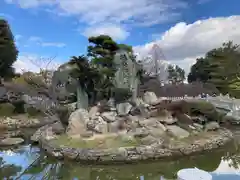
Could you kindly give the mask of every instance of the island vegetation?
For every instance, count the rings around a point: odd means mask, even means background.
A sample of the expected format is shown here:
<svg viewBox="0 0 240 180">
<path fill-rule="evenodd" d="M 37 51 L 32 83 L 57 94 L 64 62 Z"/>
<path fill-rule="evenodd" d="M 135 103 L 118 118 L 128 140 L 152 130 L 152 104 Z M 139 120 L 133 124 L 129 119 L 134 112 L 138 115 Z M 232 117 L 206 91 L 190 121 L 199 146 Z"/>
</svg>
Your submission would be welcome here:
<svg viewBox="0 0 240 180">
<path fill-rule="evenodd" d="M 219 111 L 215 106 L 208 102 L 199 100 L 184 100 L 172 101 L 159 96 L 154 92 L 145 90 L 141 95 L 139 92 L 148 79 L 152 79 L 137 62 L 131 45 L 116 43 L 109 35 L 101 35 L 88 38 L 88 45 L 86 54 L 73 56 L 56 70 L 42 69 L 39 73 L 29 72 L 18 74 L 14 72 L 13 64 L 17 59 L 18 53 L 10 27 L 5 20 L 0 20 L 0 67 L 0 74 L 2 78 L 0 90 L 1 99 L 0 114 L 2 116 L 1 127 L 6 129 L 26 127 L 39 127 L 32 137 L 32 141 L 39 142 L 40 146 L 53 156 L 60 158 L 68 158 L 81 161 L 108 162 L 112 161 L 116 162 L 121 161 L 125 162 L 159 158 L 173 156 L 186 155 L 218 147 L 232 140 L 232 133 L 221 126 L 226 120 L 227 112 Z M 229 41 L 221 47 L 208 52 L 204 58 L 197 59 L 196 63 L 192 67 L 188 79 L 189 83 L 198 82 L 213 84 L 222 93 L 228 93 L 232 96 L 238 97 L 238 82 L 239 55 L 238 46 Z M 182 85 L 185 79 L 185 71 L 178 66 L 168 66 L 169 80 L 172 85 Z M 0 144 L 5 145 L 14 144 L 9 137 L 9 141 L 1 140 Z M 28 115 L 23 117 L 19 119 L 20 115 Z M 81 149 L 90 150 L 86 152 Z"/>
</svg>

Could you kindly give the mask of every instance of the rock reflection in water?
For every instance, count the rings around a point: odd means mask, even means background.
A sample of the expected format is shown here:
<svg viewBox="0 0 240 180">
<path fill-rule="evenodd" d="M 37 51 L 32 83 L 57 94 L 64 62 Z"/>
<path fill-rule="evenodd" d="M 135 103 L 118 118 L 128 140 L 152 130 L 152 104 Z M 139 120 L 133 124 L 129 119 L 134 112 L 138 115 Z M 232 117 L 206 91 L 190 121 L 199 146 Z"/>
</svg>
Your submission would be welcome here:
<svg viewBox="0 0 240 180">
<path fill-rule="evenodd" d="M 221 173 L 225 171 L 233 173 L 239 171 L 240 161 L 240 154 L 239 149 L 234 146 L 226 148 L 210 153 L 205 153 L 200 155 L 187 157 L 181 159 L 147 163 L 142 163 L 131 165 L 122 165 L 100 166 L 80 165 L 79 163 L 67 162 L 68 161 L 61 162 L 50 158 L 46 158 L 46 155 L 40 152 L 38 148 L 29 146 L 23 146 L 22 148 L 4 152 L 0 153 L 1 167 L 0 176 L 1 180 L 5 178 L 10 179 L 13 177 L 25 180 L 34 179 L 51 179 L 58 180 L 56 179 L 67 180 L 73 179 L 84 180 L 128 180 L 139 179 L 144 176 L 144 180 L 159 180 L 162 175 L 166 179 L 176 179 L 176 173 L 181 169 L 195 167 L 211 172 Z M 230 170 L 235 168 L 235 171 Z"/>
</svg>

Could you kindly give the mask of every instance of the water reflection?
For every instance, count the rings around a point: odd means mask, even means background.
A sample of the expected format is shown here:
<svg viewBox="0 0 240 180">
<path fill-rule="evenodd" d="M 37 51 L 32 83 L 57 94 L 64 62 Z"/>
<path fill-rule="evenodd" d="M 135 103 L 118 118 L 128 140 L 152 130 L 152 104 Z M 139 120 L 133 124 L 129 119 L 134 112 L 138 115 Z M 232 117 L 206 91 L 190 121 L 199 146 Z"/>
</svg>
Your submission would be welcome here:
<svg viewBox="0 0 240 180">
<path fill-rule="evenodd" d="M 45 154 L 39 151 L 38 147 L 24 146 L 20 147 L 22 148 L 5 151 L 0 152 L 0 164 L 1 168 L 0 175 L 0 179 L 20 179 L 24 180 L 35 179 L 57 179 L 68 180 L 76 178 L 79 180 L 128 180 L 139 179 L 144 176 L 144 180 L 159 180 L 162 175 L 166 179 L 175 179 L 177 171 L 184 168 L 192 168 L 196 167 L 203 170 L 220 174 L 222 178 L 224 174 L 229 173 L 233 174 L 240 173 L 240 153 L 239 148 L 233 145 L 226 148 L 223 148 L 211 153 L 206 153 L 195 156 L 191 156 L 176 160 L 163 161 L 150 163 L 145 163 L 130 165 L 94 166 L 81 165 L 76 163 L 64 161 L 63 163 L 50 158 L 47 158 Z M 239 175 L 237 179 L 240 179 Z"/>
</svg>

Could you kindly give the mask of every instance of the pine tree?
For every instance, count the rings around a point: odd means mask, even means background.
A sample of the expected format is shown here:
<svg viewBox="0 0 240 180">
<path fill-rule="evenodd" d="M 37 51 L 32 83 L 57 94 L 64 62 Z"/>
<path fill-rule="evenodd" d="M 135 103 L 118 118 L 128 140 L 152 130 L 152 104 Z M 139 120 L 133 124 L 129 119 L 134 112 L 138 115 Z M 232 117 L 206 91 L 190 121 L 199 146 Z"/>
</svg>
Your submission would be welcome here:
<svg viewBox="0 0 240 180">
<path fill-rule="evenodd" d="M 7 21 L 2 19 L 0 19 L 0 77 L 3 78 L 11 77 L 13 75 L 14 71 L 14 70 L 12 67 L 13 63 L 17 60 L 18 55 L 18 51 L 16 46 L 15 44 L 14 37 L 12 33 L 9 25 Z"/>
</svg>

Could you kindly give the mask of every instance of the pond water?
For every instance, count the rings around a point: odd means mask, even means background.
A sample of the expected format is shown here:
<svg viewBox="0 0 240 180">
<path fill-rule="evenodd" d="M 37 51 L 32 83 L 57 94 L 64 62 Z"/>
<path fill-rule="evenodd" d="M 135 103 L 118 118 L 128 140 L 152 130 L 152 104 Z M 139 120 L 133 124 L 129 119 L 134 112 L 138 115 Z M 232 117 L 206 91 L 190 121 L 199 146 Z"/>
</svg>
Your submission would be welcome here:
<svg viewBox="0 0 240 180">
<path fill-rule="evenodd" d="M 239 180 L 240 178 L 240 159 L 240 129 L 234 131 L 235 133 L 236 141 L 222 148 L 212 152 L 204 153 L 198 155 L 185 157 L 180 159 L 176 159 L 147 163 L 143 163 L 128 165 L 95 166 L 83 165 L 76 163 L 64 161 L 58 161 L 46 156 L 38 147 L 29 145 L 22 145 L 21 147 L 15 148 L 1 149 L 0 154 L 0 179 L 14 179 L 27 180 L 31 179 L 36 180 L 40 179 L 63 180 L 131 180 L 160 180 L 160 176 L 166 179 L 176 179 L 176 174 L 180 169 L 187 168 L 192 168 L 196 167 L 209 172 L 213 175 L 213 180 Z"/>
</svg>

